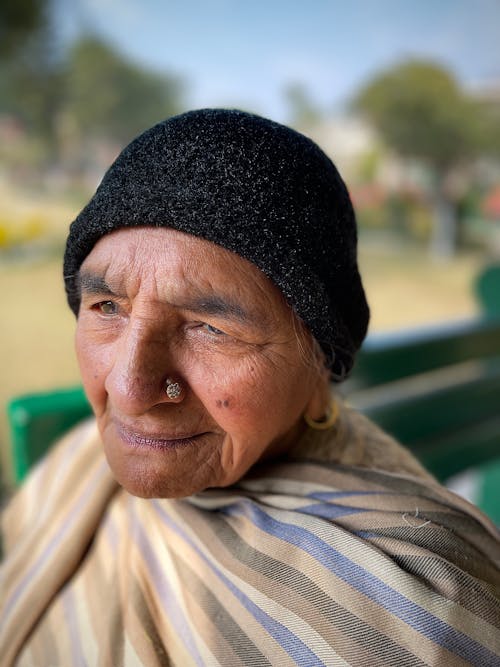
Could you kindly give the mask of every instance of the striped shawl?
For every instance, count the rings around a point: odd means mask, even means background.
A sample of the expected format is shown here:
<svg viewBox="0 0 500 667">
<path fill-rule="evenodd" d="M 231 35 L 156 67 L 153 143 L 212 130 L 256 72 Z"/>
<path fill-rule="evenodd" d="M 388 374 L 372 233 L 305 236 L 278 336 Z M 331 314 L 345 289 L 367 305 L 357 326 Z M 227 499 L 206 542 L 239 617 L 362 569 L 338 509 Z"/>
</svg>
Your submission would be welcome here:
<svg viewBox="0 0 500 667">
<path fill-rule="evenodd" d="M 36 469 L 4 514 L 5 551 L 0 637 L 0 664 L 43 667 L 160 665 L 287 666 L 356 665 L 371 667 L 500 665 L 500 539 L 494 527 L 478 510 L 439 486 L 408 453 L 366 421 L 345 410 L 339 426 L 325 435 L 309 432 L 286 460 L 257 467 L 234 487 L 207 491 L 183 500 L 146 500 L 133 497 L 116 485 L 105 461 L 94 422 L 84 423 L 66 437 Z"/>
</svg>

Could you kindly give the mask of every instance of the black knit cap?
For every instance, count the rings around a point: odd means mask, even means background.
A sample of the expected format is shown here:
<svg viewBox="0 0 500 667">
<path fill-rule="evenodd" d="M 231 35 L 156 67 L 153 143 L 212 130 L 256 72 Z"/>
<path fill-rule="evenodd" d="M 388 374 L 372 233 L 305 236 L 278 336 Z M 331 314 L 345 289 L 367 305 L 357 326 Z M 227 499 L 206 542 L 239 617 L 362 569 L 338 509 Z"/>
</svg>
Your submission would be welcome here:
<svg viewBox="0 0 500 667">
<path fill-rule="evenodd" d="M 287 127 L 258 116 L 236 110 L 202 109 L 167 119 L 146 131 L 127 146 L 106 173 L 94 196 L 71 225 L 64 260 L 64 273 L 68 302 L 74 313 L 78 313 L 80 298 L 76 279 L 80 265 L 101 237 L 117 228 L 143 226 L 168 227 L 206 239 L 234 252 L 252 262 L 275 283 L 320 344 L 335 379 L 342 379 L 351 369 L 355 354 L 365 337 L 369 318 L 369 311 L 357 266 L 357 233 L 354 213 L 346 187 L 333 163 L 310 139 Z"/>
</svg>

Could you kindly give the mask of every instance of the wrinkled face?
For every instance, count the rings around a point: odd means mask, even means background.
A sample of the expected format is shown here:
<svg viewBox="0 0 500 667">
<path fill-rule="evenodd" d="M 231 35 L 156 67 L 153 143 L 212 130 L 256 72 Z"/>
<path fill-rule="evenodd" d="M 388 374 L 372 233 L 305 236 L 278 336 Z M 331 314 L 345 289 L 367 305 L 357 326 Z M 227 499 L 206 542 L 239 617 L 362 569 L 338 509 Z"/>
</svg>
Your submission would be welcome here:
<svg viewBox="0 0 500 667">
<path fill-rule="evenodd" d="M 320 416 L 324 407 L 324 387 L 317 367 L 308 358 L 298 337 L 296 321 L 278 289 L 253 265 L 237 255 L 208 242 L 173 230 L 148 228 L 121 229 L 102 238 L 87 257 L 80 270 L 81 305 L 77 323 L 76 345 L 84 386 L 96 416 L 108 461 L 117 480 L 131 493 L 143 497 L 182 497 L 210 487 L 225 486 L 237 481 L 256 461 L 284 452 L 302 428 L 302 416 L 305 410 Z M 167 378 L 183 389 L 178 397 L 169 397 L 164 389 Z"/>
</svg>

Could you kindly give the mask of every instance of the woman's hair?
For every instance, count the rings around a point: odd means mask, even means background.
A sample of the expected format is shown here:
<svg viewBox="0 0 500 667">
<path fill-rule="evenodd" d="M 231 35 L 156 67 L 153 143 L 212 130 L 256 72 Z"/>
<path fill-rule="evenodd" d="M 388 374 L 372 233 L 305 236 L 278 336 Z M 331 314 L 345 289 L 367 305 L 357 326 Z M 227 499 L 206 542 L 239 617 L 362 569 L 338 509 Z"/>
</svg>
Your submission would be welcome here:
<svg viewBox="0 0 500 667">
<path fill-rule="evenodd" d="M 68 301 L 76 315 L 79 308 L 77 277 L 80 265 L 102 235 L 120 228 L 139 226 L 168 227 L 203 238 L 230 250 L 252 262 L 274 282 L 319 344 L 334 378 L 344 378 L 352 366 L 355 354 L 366 334 L 369 312 L 357 265 L 357 233 L 354 213 L 346 187 L 334 165 L 314 142 L 292 129 L 261 117 L 235 110 L 206 109 L 187 113 L 165 120 L 142 134 L 126 147 L 109 169 L 94 196 L 71 226 L 66 248 L 64 269 Z"/>
</svg>

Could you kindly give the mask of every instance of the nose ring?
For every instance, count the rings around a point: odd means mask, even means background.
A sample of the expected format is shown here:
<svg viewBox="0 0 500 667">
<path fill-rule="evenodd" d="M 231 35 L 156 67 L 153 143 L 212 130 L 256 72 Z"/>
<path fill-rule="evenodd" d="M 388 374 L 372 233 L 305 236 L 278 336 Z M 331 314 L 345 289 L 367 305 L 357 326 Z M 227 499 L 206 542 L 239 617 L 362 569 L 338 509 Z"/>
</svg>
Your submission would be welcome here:
<svg viewBox="0 0 500 667">
<path fill-rule="evenodd" d="M 176 399 L 181 395 L 182 391 L 182 387 L 180 383 L 171 379 L 172 378 L 167 378 L 164 385 L 164 389 L 169 399 Z"/>
</svg>

